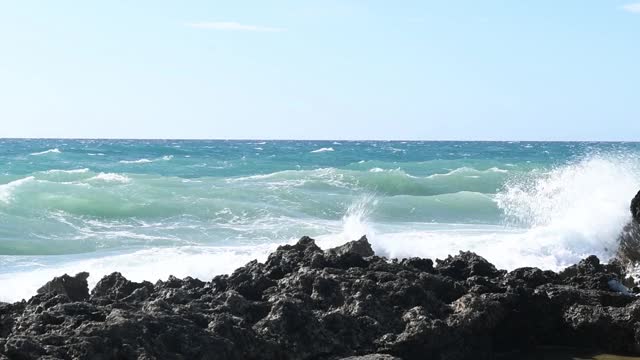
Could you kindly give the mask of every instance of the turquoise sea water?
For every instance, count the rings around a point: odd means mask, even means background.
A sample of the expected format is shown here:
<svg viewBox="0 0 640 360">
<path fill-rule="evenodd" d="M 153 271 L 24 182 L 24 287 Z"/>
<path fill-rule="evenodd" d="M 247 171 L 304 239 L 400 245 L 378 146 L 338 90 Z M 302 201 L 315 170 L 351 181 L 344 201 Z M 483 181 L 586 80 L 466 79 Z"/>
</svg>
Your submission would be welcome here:
<svg viewBox="0 0 640 360">
<path fill-rule="evenodd" d="M 457 142 L 295 141 L 242 140 L 228 141 L 60 140 L 0 140 L 0 302 L 31 296 L 37 287 L 53 276 L 85 270 L 90 272 L 92 283 L 108 272 L 119 271 L 133 280 L 156 280 L 170 275 L 208 277 L 231 270 L 255 258 L 262 260 L 273 248 L 306 235 L 316 237 L 321 246 L 329 247 L 367 234 L 379 254 L 392 257 L 421 256 L 442 257 L 460 250 L 474 250 L 505 269 L 532 265 L 555 270 L 591 253 L 607 258 L 615 248 L 615 236 L 628 217 L 628 202 L 640 187 L 640 143 Z"/>
</svg>

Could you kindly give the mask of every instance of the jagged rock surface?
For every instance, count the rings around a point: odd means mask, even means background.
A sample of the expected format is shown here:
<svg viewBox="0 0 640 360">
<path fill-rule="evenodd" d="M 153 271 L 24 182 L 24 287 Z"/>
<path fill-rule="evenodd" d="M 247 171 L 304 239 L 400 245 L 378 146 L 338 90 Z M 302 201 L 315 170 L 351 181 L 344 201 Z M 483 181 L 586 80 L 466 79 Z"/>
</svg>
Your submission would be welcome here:
<svg viewBox="0 0 640 360">
<path fill-rule="evenodd" d="M 253 261 L 229 275 L 217 276 L 209 282 L 171 277 L 166 281 L 134 283 L 117 273 L 104 277 L 89 294 L 86 284 L 86 273 L 54 279 L 29 300 L 11 304 L 0 304 L 0 359 L 442 359 L 491 359 L 496 352 L 510 352 L 544 345 L 590 347 L 613 352 L 640 353 L 640 303 L 636 298 L 614 290 L 611 284 L 624 278 L 620 265 L 602 265 L 596 257 L 590 257 L 558 274 L 533 268 L 523 268 L 508 272 L 499 270 L 480 256 L 466 251 L 433 264 L 429 259 L 410 258 L 398 261 L 375 256 L 366 238 L 326 252 L 305 236 L 295 244 L 279 247 L 264 264 Z"/>
<path fill-rule="evenodd" d="M 632 218 L 630 222 L 625 225 L 618 238 L 618 246 L 616 256 L 619 261 L 626 265 L 636 265 L 640 263 L 640 190 L 632 200 L 630 204 L 630 210 Z"/>
</svg>

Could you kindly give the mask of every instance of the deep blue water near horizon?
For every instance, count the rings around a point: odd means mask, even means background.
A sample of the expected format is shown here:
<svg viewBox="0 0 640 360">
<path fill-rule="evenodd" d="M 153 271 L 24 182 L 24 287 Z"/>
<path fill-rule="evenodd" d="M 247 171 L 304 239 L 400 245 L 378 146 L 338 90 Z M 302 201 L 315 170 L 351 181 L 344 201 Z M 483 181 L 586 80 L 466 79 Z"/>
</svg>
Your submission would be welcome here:
<svg viewBox="0 0 640 360">
<path fill-rule="evenodd" d="M 39 285 L 63 272 L 89 271 L 94 284 L 102 275 L 118 270 L 131 279 L 153 281 L 170 275 L 208 277 L 229 271 L 255 258 L 262 260 L 276 247 L 305 235 L 314 236 L 322 247 L 337 245 L 366 234 L 379 254 L 391 257 L 421 256 L 434 258 L 464 250 L 473 250 L 501 267 L 537 266 L 556 270 L 592 253 L 607 258 L 615 248 L 615 235 L 629 218 L 628 203 L 640 186 L 640 143 L 548 142 L 294 141 L 256 140 L 120 140 L 0 139 L 0 301 L 31 296 Z"/>
</svg>

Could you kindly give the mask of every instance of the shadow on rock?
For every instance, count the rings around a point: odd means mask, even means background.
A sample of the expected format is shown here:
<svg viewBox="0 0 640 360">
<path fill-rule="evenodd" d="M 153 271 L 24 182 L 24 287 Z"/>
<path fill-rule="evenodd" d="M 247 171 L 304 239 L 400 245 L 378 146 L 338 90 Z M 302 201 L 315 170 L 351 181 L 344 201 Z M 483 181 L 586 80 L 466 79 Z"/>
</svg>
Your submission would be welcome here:
<svg viewBox="0 0 640 360">
<path fill-rule="evenodd" d="M 380 359 L 493 359 L 497 353 L 523 352 L 543 346 L 568 346 L 634 354 L 640 354 L 640 303 L 620 286 L 624 276 L 623 267 L 616 264 L 603 264 L 595 257 L 589 257 L 559 273 L 532 268 L 521 268 L 509 272 L 499 269 L 477 254 L 466 252 L 440 260 L 414 258 L 389 260 L 375 255 L 366 237 L 323 252 L 311 238 L 304 237 L 295 244 L 280 247 L 263 263 L 253 261 L 230 274 L 217 276 L 208 282 L 171 277 L 165 281 L 135 283 L 116 273 L 104 277 L 89 294 L 86 273 L 55 278 L 44 286 L 31 299 L 13 304 L 0 304 L 0 359 Z"/>
</svg>

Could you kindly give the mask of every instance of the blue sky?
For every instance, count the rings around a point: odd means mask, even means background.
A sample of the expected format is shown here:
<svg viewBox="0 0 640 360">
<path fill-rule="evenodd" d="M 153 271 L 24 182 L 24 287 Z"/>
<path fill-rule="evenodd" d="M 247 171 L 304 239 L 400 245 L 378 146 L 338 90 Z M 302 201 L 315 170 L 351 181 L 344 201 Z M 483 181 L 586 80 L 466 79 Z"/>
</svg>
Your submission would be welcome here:
<svg viewBox="0 0 640 360">
<path fill-rule="evenodd" d="M 218 138 L 570 140 L 640 140 L 640 2 L 607 0 L 517 0 L 399 1 L 187 1 L 122 1 L 23 0 L 0 3 L 0 137 Z"/>
</svg>

